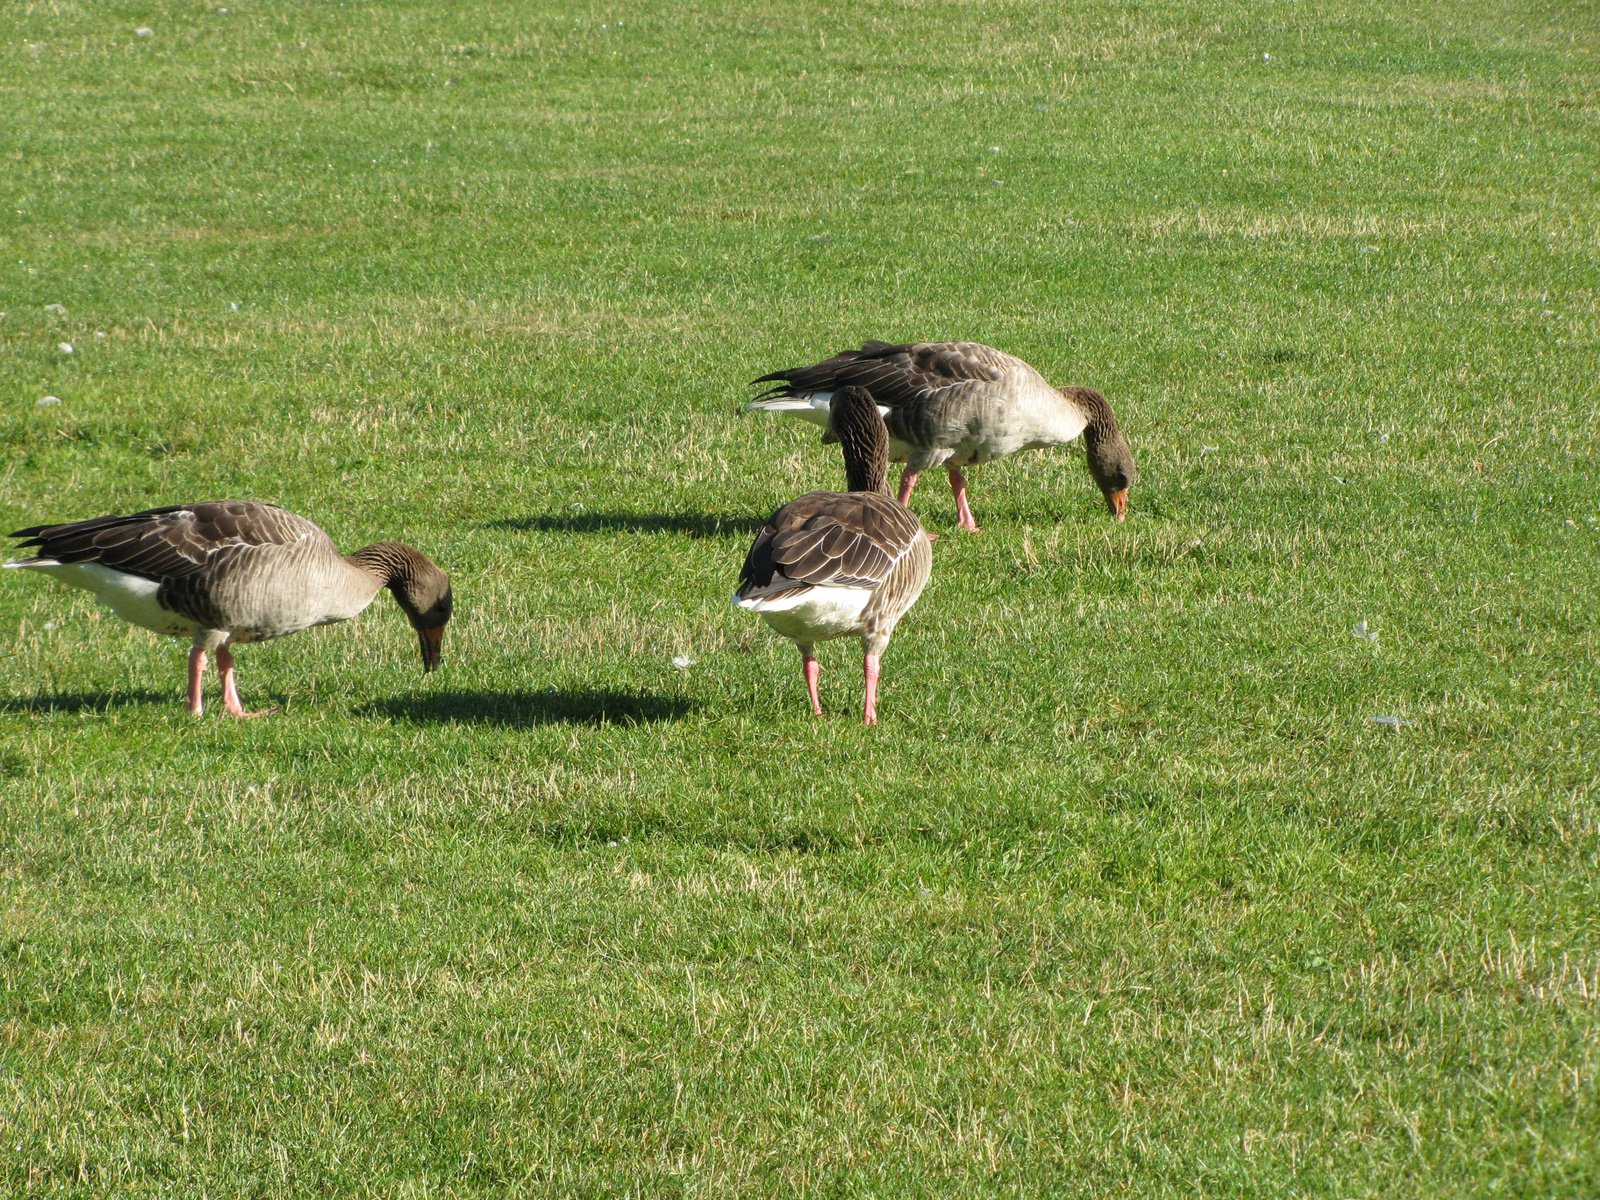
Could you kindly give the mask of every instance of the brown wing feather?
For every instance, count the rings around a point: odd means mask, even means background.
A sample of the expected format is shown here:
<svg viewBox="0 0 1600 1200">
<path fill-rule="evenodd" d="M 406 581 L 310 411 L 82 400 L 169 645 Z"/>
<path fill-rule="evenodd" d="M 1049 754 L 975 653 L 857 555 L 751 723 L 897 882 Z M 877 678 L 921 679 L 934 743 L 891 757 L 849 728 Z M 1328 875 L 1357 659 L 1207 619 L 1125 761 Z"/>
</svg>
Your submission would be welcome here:
<svg viewBox="0 0 1600 1200">
<path fill-rule="evenodd" d="M 896 344 L 868 341 L 861 350 L 844 352 L 813 366 L 779 371 L 761 377 L 754 382 L 775 384 L 756 398 L 762 400 L 833 391 L 851 384 L 868 388 L 878 403 L 891 409 L 922 401 L 951 386 L 975 382 L 998 382 L 1021 361 L 985 345 L 965 342 Z"/>
<path fill-rule="evenodd" d="M 740 596 L 777 587 L 786 591 L 785 584 L 879 587 L 917 540 L 927 537 L 915 516 L 890 498 L 876 493 L 813 492 L 800 497 L 778 510 L 758 534 L 741 570 Z"/>
<path fill-rule="evenodd" d="M 228 500 L 153 509 L 123 516 L 107 516 L 73 523 L 35 526 L 17 531 L 9 536 L 26 539 L 18 549 L 37 548 L 36 558 L 68 563 L 97 562 L 126 573 L 158 581 L 181 579 L 207 571 L 211 558 L 220 551 L 265 545 L 288 545 L 309 536 L 326 537 L 315 524 L 275 506 L 245 501 Z"/>
</svg>

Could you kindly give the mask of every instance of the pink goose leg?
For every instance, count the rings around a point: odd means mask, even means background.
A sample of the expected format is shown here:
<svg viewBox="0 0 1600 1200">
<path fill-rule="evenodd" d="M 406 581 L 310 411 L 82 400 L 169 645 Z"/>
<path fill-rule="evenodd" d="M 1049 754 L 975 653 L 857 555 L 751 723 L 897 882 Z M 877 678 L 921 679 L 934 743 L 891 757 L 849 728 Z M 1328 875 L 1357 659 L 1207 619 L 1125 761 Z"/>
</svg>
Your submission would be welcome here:
<svg viewBox="0 0 1600 1200">
<path fill-rule="evenodd" d="M 820 663 L 815 657 L 808 654 L 803 656 L 803 668 L 814 716 L 821 717 L 823 713 L 818 690 L 820 671 Z"/>
<path fill-rule="evenodd" d="M 192 649 L 189 658 L 188 691 L 187 705 L 192 714 L 198 716 L 203 713 L 203 677 L 207 660 L 206 651 L 197 647 Z"/>
<path fill-rule="evenodd" d="M 908 506 L 912 492 L 918 480 L 919 472 L 906 468 L 902 472 L 897 500 L 902 507 Z"/>
<path fill-rule="evenodd" d="M 972 532 L 981 532 L 980 527 L 976 524 L 968 503 L 966 478 L 959 467 L 952 466 L 948 469 L 951 489 L 955 499 L 960 527 Z"/>
<path fill-rule="evenodd" d="M 238 718 L 248 718 L 266 715 L 276 711 L 276 708 L 254 713 L 245 713 L 237 691 L 234 668 L 234 659 L 226 644 L 217 648 L 217 664 L 223 687 L 225 709 L 228 713 Z"/>
<path fill-rule="evenodd" d="M 877 725 L 876 698 L 880 669 L 881 655 L 868 653 L 864 658 L 865 695 L 863 718 L 863 724 L 869 726 Z"/>
</svg>

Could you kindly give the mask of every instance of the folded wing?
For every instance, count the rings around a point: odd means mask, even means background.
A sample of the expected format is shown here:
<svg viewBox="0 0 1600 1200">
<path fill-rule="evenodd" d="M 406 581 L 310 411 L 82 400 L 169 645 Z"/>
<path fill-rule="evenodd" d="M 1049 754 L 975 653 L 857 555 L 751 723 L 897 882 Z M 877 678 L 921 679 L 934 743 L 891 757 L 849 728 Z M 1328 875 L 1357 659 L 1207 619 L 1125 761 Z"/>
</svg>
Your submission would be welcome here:
<svg viewBox="0 0 1600 1200">
<path fill-rule="evenodd" d="M 892 409 L 927 402 L 951 390 L 1000 383 L 1009 376 L 1037 374 L 1026 362 L 987 346 L 966 342 L 894 344 L 868 340 L 860 350 L 844 352 L 813 366 L 773 372 L 754 381 L 774 385 L 757 397 L 757 402 L 829 392 L 851 385 L 866 387 L 879 404 Z"/>
<path fill-rule="evenodd" d="M 218 552 L 240 552 L 256 546 L 283 545 L 326 536 L 315 524 L 275 506 L 250 502 L 228 500 L 153 509 L 122 516 L 107 516 L 68 524 L 35 526 L 17 531 L 10 536 L 25 539 L 20 549 L 36 549 L 35 561 L 53 561 L 65 564 L 94 562 L 125 573 L 157 581 L 184 579 L 207 571 Z"/>
<path fill-rule="evenodd" d="M 743 565 L 738 595 L 747 598 L 773 598 L 819 586 L 879 588 L 889 578 L 895 567 L 925 535 L 915 516 L 888 497 L 873 493 L 814 492 L 797 498 L 776 512 L 759 533 Z"/>
</svg>

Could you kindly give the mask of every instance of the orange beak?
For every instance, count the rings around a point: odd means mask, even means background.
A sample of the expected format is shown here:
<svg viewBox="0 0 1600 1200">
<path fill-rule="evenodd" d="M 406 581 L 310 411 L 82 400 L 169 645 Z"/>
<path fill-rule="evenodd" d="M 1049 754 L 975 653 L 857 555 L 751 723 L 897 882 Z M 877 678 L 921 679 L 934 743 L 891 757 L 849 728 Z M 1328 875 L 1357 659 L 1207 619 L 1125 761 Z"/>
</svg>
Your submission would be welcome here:
<svg viewBox="0 0 1600 1200">
<path fill-rule="evenodd" d="M 425 673 L 431 672 L 437 668 L 441 659 L 442 639 L 444 630 L 442 626 L 436 628 L 419 630 L 420 645 Z"/>
<path fill-rule="evenodd" d="M 1106 493 L 1106 499 L 1110 510 L 1118 521 L 1125 521 L 1127 514 L 1127 489 L 1120 490 Z"/>
</svg>

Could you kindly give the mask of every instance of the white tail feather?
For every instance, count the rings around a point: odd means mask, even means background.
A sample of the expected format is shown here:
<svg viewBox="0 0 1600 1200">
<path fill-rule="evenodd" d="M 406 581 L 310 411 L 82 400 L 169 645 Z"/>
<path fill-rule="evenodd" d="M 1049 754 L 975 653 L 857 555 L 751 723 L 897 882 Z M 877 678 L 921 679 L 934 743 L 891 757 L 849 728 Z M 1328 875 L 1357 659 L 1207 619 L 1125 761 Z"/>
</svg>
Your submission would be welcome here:
<svg viewBox="0 0 1600 1200">
<path fill-rule="evenodd" d="M 732 602 L 735 606 L 750 612 L 782 612 L 795 608 L 806 601 L 812 589 L 806 588 L 794 589 L 794 585 L 790 585 L 792 590 L 780 595 L 774 596 L 759 593 L 751 596 L 733 595 Z"/>
<path fill-rule="evenodd" d="M 824 428 L 828 427 L 832 394 L 819 392 L 800 397 L 787 397 L 756 401 L 744 406 L 748 408 L 793 415 Z M 887 418 L 890 408 L 878 405 L 879 416 Z"/>
<path fill-rule="evenodd" d="M 810 411 L 813 406 L 809 400 L 796 398 L 782 398 L 756 401 L 748 404 L 744 408 L 775 412 L 801 412 Z"/>
</svg>

